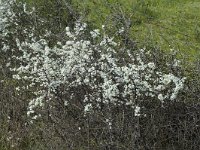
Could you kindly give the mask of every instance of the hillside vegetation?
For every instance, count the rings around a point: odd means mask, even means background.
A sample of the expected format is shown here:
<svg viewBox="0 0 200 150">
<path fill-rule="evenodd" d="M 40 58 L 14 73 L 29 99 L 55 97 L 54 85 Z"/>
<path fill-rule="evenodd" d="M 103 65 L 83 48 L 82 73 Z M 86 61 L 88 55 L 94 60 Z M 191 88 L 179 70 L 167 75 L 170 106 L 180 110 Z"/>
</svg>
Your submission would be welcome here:
<svg viewBox="0 0 200 150">
<path fill-rule="evenodd" d="M 200 2 L 193 0 L 60 0 L 1 0 L 0 5 L 0 150 L 137 150 L 200 150 L 200 22 Z"/>
<path fill-rule="evenodd" d="M 100 29 L 103 23 L 111 27 L 112 32 L 118 29 L 123 26 L 126 20 L 127 25 L 130 26 L 129 31 L 129 36 L 135 40 L 138 44 L 138 46 L 142 47 L 145 45 L 149 46 L 150 45 L 155 46 L 155 45 L 163 49 L 167 50 L 172 48 L 184 52 L 188 56 L 187 60 L 193 60 L 200 57 L 200 2 L 197 0 L 86 0 L 82 1 L 78 0 L 70 0 L 69 3 L 73 5 L 78 11 L 81 15 L 85 21 L 91 22 L 93 26 Z M 49 5 L 50 3 L 49 9 L 54 3 L 58 3 L 53 0 L 44 1 L 42 0 L 38 1 L 30 0 L 19 0 L 21 1 L 29 3 L 29 4 L 39 6 L 44 4 Z M 48 14 L 48 10 L 43 10 L 43 15 Z M 63 3 L 62 0 L 57 2 Z"/>
</svg>

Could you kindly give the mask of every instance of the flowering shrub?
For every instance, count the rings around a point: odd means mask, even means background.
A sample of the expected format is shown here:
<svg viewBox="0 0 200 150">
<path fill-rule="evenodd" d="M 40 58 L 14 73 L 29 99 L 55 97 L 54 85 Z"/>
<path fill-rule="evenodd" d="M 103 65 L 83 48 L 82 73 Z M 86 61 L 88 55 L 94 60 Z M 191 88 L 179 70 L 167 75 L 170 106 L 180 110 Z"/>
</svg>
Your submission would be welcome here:
<svg viewBox="0 0 200 150">
<path fill-rule="evenodd" d="M 45 105 L 45 101 L 47 102 L 57 98 L 56 96 L 58 91 L 64 88 L 62 92 L 68 93 L 68 97 L 63 100 L 65 105 L 68 105 L 77 95 L 77 90 L 81 90 L 81 94 L 79 98 L 82 104 L 82 109 L 89 113 L 93 108 L 98 109 L 104 104 L 121 105 L 129 105 L 134 108 L 138 108 L 137 104 L 141 97 L 153 97 L 160 100 L 162 102 L 165 100 L 175 100 L 179 92 L 183 87 L 185 78 L 176 77 L 174 74 L 166 74 L 156 70 L 156 65 L 152 62 L 143 62 L 142 58 L 146 51 L 144 48 L 134 53 L 127 49 L 125 53 L 126 59 L 122 58 L 118 55 L 117 51 L 123 51 L 119 43 L 114 42 L 113 38 L 108 37 L 106 34 L 102 34 L 97 30 L 91 31 L 88 39 L 84 37 L 87 26 L 85 23 L 77 22 L 74 29 L 70 30 L 68 26 L 66 29 L 66 42 L 59 42 L 52 48 L 49 47 L 46 40 L 43 39 L 35 40 L 33 38 L 31 42 L 20 42 L 18 38 L 16 41 L 17 45 L 22 54 L 21 56 L 15 58 L 22 62 L 20 66 L 11 70 L 17 72 L 12 78 L 25 80 L 30 84 L 26 85 L 30 88 L 36 86 L 40 87 L 34 92 L 36 98 L 30 101 L 28 110 L 28 114 L 33 113 L 34 107 L 42 107 Z"/>
<path fill-rule="evenodd" d="M 58 99 L 58 97 L 66 96 L 62 103 L 67 106 L 72 101 L 77 98 L 77 90 L 81 90 L 81 94 L 78 99 L 81 101 L 81 108 L 85 113 L 89 112 L 93 109 L 100 109 L 104 105 L 112 104 L 116 106 L 121 105 L 131 106 L 139 115 L 139 104 L 141 98 L 153 98 L 157 99 L 163 103 L 166 100 L 175 100 L 179 92 L 183 87 L 185 78 L 178 77 L 170 73 L 167 74 L 159 70 L 154 62 L 148 62 L 142 57 L 148 57 L 147 50 L 143 49 L 134 52 L 127 50 L 122 46 L 114 41 L 114 37 L 110 38 L 104 31 L 104 26 L 101 32 L 97 29 L 89 32 L 89 38 L 88 35 L 87 24 L 77 21 L 73 30 L 66 26 L 62 40 L 53 46 L 49 46 L 48 36 L 52 35 L 50 31 L 45 31 L 44 35 L 36 35 L 36 27 L 25 26 L 20 22 L 20 18 L 24 16 L 27 23 L 34 18 L 34 8 L 30 13 L 27 9 L 25 4 L 20 5 L 20 7 L 14 7 L 15 1 L 11 1 L 10 5 L 6 2 L 2 5 L 0 14 L 2 19 L 1 28 L 2 52 L 7 53 L 12 53 L 12 58 L 9 58 L 6 66 L 10 66 L 10 59 L 17 61 L 17 65 L 11 67 L 11 71 L 15 72 L 12 78 L 19 80 L 27 81 L 23 87 L 17 87 L 16 90 L 29 89 L 33 91 L 35 98 L 30 100 L 27 115 L 34 113 L 34 108 L 39 107 L 44 108 L 45 104 L 50 103 L 51 99 Z M 22 13 L 15 12 L 15 8 L 21 9 Z M 18 28 L 19 25 L 23 25 L 23 29 Z M 44 22 L 44 20 L 37 19 L 40 22 Z M 122 56 L 120 55 L 122 51 L 125 51 Z M 15 38 L 12 37 L 15 33 Z M 61 91 L 62 94 L 58 96 Z M 124 31 L 122 29 L 120 33 Z"/>
<path fill-rule="evenodd" d="M 24 5 L 17 6 L 13 3 L 9 5 L 2 5 L 0 12 L 0 16 L 3 20 L 0 24 L 0 48 L 1 58 L 5 62 L 2 66 L 8 69 L 13 81 L 17 81 L 14 91 L 11 95 L 11 99 L 17 103 L 17 107 L 7 110 L 6 122 L 13 125 L 15 129 L 8 131 L 7 141 L 18 147 L 17 143 L 23 143 L 25 139 L 29 138 L 40 144 L 40 138 L 44 139 L 43 144 L 49 149 L 56 147 L 55 149 L 94 149 L 98 148 L 103 149 L 150 149 L 158 143 L 162 143 L 166 138 L 175 136 L 182 143 L 181 139 L 187 139 L 191 143 L 189 131 L 199 137 L 197 122 L 198 118 L 197 111 L 191 113 L 191 109 L 183 103 L 191 89 L 186 83 L 184 75 L 182 75 L 180 61 L 172 58 L 171 61 L 165 61 L 163 53 L 159 54 L 157 52 L 147 48 L 132 50 L 131 45 L 127 46 L 116 37 L 112 37 L 106 34 L 105 25 L 100 29 L 93 30 L 80 20 L 76 21 L 73 27 L 67 27 L 62 31 L 58 33 L 54 33 L 46 28 L 41 28 L 37 27 L 43 22 L 48 23 L 48 21 L 37 16 L 33 8 L 30 13 Z M 187 124 L 191 124 L 192 119 L 192 127 L 184 128 L 184 138 L 179 126 Z M 198 87 L 191 94 L 190 98 L 199 99 L 192 95 L 198 93 Z M 20 134 L 16 136 L 15 127 L 21 127 Z M 190 115 L 188 120 L 179 117 L 186 114 Z M 14 126 L 13 121 L 18 123 L 21 118 L 25 120 Z M 5 99 L 6 109 L 11 106 L 6 103 L 11 103 Z M 124 32 L 123 26 L 118 32 L 121 34 Z M 32 24 L 28 24 L 28 22 L 33 22 L 36 18 L 36 22 Z M 7 85 L 2 81 L 0 85 Z M 171 140 L 173 145 L 176 140 Z M 156 140 L 155 144 L 150 140 Z M 35 149 L 46 149 L 43 147 Z M 18 117 L 13 117 L 15 113 Z M 24 19 L 27 24 L 23 23 Z M 171 131 L 167 132 L 166 128 Z M 175 118 L 177 122 L 173 122 Z M 24 133 L 25 128 L 27 132 Z"/>
</svg>

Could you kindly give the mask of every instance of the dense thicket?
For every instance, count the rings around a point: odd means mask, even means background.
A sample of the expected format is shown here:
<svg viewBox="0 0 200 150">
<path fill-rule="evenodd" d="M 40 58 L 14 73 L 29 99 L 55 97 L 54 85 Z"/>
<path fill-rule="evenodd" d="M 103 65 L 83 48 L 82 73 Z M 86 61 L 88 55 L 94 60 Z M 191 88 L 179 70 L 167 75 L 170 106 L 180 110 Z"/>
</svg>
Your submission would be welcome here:
<svg viewBox="0 0 200 150">
<path fill-rule="evenodd" d="M 50 0 L 45 3 L 41 1 L 31 5 L 20 2 L 12 1 L 1 3 L 0 12 L 1 21 L 0 26 L 0 80 L 0 128 L 0 149 L 50 150 L 81 149 L 103 149 L 107 150 L 124 149 L 136 149 L 140 150 L 153 149 L 180 149 L 191 150 L 200 148 L 200 107 L 199 103 L 200 97 L 199 91 L 200 85 L 199 75 L 200 71 L 198 61 L 192 63 L 188 66 L 180 52 L 173 49 L 169 52 L 161 50 L 154 45 L 147 46 L 141 49 L 128 34 L 129 29 L 127 25 L 128 16 L 114 31 L 110 32 L 111 27 L 106 24 L 99 29 L 95 29 L 92 22 L 84 22 L 83 12 L 79 12 L 70 1 L 54 1 Z M 109 15 L 115 15 L 124 16 L 120 12 Z"/>
</svg>

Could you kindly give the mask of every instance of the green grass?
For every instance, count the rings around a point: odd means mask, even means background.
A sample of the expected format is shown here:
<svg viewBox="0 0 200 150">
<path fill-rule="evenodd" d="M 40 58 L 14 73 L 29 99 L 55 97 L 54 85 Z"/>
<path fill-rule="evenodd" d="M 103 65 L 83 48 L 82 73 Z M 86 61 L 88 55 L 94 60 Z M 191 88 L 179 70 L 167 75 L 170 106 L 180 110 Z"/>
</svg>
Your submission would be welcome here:
<svg viewBox="0 0 200 150">
<path fill-rule="evenodd" d="M 110 24 L 110 14 L 114 14 L 120 12 L 122 12 L 132 20 L 131 35 L 136 41 L 142 45 L 149 43 L 155 44 L 166 50 L 173 48 L 180 50 L 186 54 L 192 59 L 195 57 L 199 57 L 200 49 L 200 4 L 199 0 L 86 0 L 82 1 L 78 0 L 74 0 L 75 5 L 85 14 L 87 21 L 94 23 L 96 27 L 100 27 L 103 24 Z"/>
</svg>

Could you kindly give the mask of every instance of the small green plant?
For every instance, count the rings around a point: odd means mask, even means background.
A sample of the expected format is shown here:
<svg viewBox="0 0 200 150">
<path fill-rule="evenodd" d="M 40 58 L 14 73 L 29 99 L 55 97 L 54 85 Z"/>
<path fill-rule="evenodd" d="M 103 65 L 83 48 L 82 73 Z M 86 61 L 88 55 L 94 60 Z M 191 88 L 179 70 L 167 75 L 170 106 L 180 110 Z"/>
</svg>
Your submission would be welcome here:
<svg viewBox="0 0 200 150">
<path fill-rule="evenodd" d="M 196 25 L 195 32 L 195 39 L 198 41 L 200 41 L 200 25 Z"/>
</svg>

